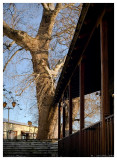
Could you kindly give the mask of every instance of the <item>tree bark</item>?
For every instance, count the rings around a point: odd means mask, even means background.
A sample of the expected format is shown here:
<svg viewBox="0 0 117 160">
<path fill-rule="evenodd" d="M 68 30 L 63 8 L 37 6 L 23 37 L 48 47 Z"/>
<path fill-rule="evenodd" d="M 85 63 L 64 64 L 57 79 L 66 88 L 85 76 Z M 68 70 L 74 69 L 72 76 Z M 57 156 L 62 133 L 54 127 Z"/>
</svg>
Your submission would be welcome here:
<svg viewBox="0 0 117 160">
<path fill-rule="evenodd" d="M 47 65 L 48 67 L 47 55 L 43 54 L 36 54 L 32 53 L 32 58 L 34 73 L 36 73 L 36 77 L 39 74 L 38 78 L 36 80 L 36 88 L 37 100 L 39 112 L 39 127 L 38 138 L 41 139 L 46 139 L 48 135 L 47 125 L 48 123 L 48 116 L 49 110 L 51 106 L 50 106 L 52 102 L 53 94 L 52 81 L 51 77 L 45 68 Z"/>
</svg>

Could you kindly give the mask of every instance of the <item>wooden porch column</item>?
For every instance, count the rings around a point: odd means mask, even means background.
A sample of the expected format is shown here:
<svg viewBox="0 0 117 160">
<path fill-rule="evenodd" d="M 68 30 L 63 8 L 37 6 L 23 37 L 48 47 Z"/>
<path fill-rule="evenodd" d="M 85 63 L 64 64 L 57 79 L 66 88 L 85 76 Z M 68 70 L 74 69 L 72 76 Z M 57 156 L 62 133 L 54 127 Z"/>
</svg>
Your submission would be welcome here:
<svg viewBox="0 0 117 160">
<path fill-rule="evenodd" d="M 58 107 L 58 139 L 60 139 L 61 131 L 61 109 L 60 111 L 61 106 L 61 102 L 59 102 Z"/>
<path fill-rule="evenodd" d="M 71 87 L 71 83 L 70 81 L 69 88 L 69 135 L 72 134 L 72 98 Z"/>
<path fill-rule="evenodd" d="M 65 106 L 63 106 L 63 137 L 65 137 Z"/>
<path fill-rule="evenodd" d="M 105 155 L 106 153 L 106 147 L 105 130 L 105 117 L 109 115 L 109 102 L 108 85 L 108 44 L 109 46 L 108 41 L 108 25 L 107 20 L 103 18 L 101 21 L 100 26 L 100 30 L 101 46 L 101 113 L 102 129 L 102 137 L 101 141 L 102 145 L 102 155 Z"/>
<path fill-rule="evenodd" d="M 79 147 L 79 153 L 82 158 L 84 150 L 83 144 L 85 143 L 84 140 L 82 129 L 84 128 L 84 60 L 82 60 L 79 67 L 79 83 L 80 87 L 79 85 L 80 91 L 79 90 L 80 96 L 80 132 Z"/>
<path fill-rule="evenodd" d="M 79 74 L 80 82 L 80 88 L 79 86 L 80 90 L 80 129 L 81 131 L 84 127 L 84 63 L 85 62 L 81 61 L 80 66 L 80 73 L 79 71 L 80 75 Z"/>
</svg>

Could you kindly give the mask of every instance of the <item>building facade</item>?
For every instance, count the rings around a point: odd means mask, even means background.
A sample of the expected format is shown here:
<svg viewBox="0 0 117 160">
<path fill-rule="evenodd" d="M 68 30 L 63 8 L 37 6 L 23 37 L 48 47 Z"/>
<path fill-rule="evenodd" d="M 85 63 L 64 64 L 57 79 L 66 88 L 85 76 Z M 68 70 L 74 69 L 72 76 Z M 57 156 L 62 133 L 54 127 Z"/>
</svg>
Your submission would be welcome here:
<svg viewBox="0 0 117 160">
<path fill-rule="evenodd" d="M 38 128 L 37 126 L 33 126 L 32 123 L 33 122 L 28 121 L 28 124 L 18 122 L 10 120 L 8 124 L 8 120 L 7 119 L 3 119 L 3 139 L 36 139 L 37 135 Z"/>
</svg>

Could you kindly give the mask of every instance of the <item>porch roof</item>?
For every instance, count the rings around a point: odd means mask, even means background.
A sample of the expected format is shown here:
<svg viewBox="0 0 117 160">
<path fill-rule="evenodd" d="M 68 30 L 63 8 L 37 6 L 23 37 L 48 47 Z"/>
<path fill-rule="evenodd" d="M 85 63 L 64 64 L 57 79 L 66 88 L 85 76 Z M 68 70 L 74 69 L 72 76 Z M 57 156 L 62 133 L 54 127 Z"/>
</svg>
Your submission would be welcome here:
<svg viewBox="0 0 117 160">
<path fill-rule="evenodd" d="M 53 104 L 54 105 L 59 102 L 60 99 L 62 94 L 66 89 L 67 85 L 71 79 L 72 87 L 72 97 L 74 97 L 74 98 L 79 96 L 79 83 L 78 85 L 79 79 L 79 71 L 78 64 L 82 58 L 84 54 L 84 53 L 89 56 L 86 57 L 86 62 L 85 69 L 86 73 L 85 82 L 85 94 L 87 94 L 95 91 L 100 90 L 101 84 L 101 78 L 100 80 L 101 75 L 100 60 L 100 54 L 99 56 L 100 50 L 100 39 L 99 34 L 100 36 L 100 31 L 98 25 L 101 17 L 104 13 L 106 7 L 106 9 L 109 7 L 113 7 L 113 3 L 112 5 L 108 4 L 97 3 L 93 4 L 89 4 L 85 3 L 83 6 L 77 25 L 73 39 L 70 46 L 66 60 L 62 71 L 56 88 Z M 91 54 L 88 53 L 92 52 L 91 53 Z M 91 60 L 94 59 L 93 61 Z M 93 68 L 94 65 L 94 70 Z"/>
</svg>

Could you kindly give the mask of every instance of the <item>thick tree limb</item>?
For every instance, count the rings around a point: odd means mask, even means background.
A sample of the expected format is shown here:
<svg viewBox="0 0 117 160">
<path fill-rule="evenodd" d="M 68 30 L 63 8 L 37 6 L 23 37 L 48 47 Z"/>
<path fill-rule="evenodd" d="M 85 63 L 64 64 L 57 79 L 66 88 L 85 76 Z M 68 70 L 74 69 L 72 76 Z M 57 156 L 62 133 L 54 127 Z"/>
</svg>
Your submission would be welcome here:
<svg viewBox="0 0 117 160">
<path fill-rule="evenodd" d="M 40 22 L 40 26 L 37 34 L 37 39 L 43 39 L 48 40 L 48 43 L 51 39 L 51 38 L 53 27 L 55 23 L 55 20 L 57 16 L 61 9 L 62 5 L 61 3 L 55 5 L 57 6 L 55 8 L 54 5 L 55 4 L 43 3 L 44 10 L 41 23 Z"/>
<path fill-rule="evenodd" d="M 56 77 L 58 74 L 58 73 L 63 66 L 65 61 L 66 55 L 63 60 L 59 60 L 59 62 L 58 62 L 53 70 L 50 70 L 46 65 L 45 68 L 51 77 L 56 78 Z"/>
<path fill-rule="evenodd" d="M 54 3 L 48 3 L 48 6 L 51 11 L 53 11 L 55 8 Z"/>
<path fill-rule="evenodd" d="M 57 3 L 56 6 L 55 10 L 59 10 L 62 9 L 63 5 L 62 7 L 62 3 Z"/>
<path fill-rule="evenodd" d="M 55 67 L 53 71 L 53 76 L 56 77 L 58 73 L 63 66 L 64 64 L 64 60 L 63 60 L 59 61 L 59 62 Z"/>
<path fill-rule="evenodd" d="M 47 4 L 48 3 L 42 3 L 42 5 L 45 10 L 49 10 L 49 8 Z"/>
<path fill-rule="evenodd" d="M 15 30 L 9 27 L 9 26 L 4 20 L 3 23 L 3 32 L 5 36 L 9 37 L 9 38 L 14 40 L 18 45 L 22 47 L 26 50 L 35 50 L 35 43 L 37 43 L 36 39 L 33 38 L 29 36 L 26 32 L 18 30 Z"/>
<path fill-rule="evenodd" d="M 42 5 L 44 9 L 49 11 L 50 9 L 51 11 L 55 9 L 54 4 L 55 3 L 42 3 Z"/>
</svg>

